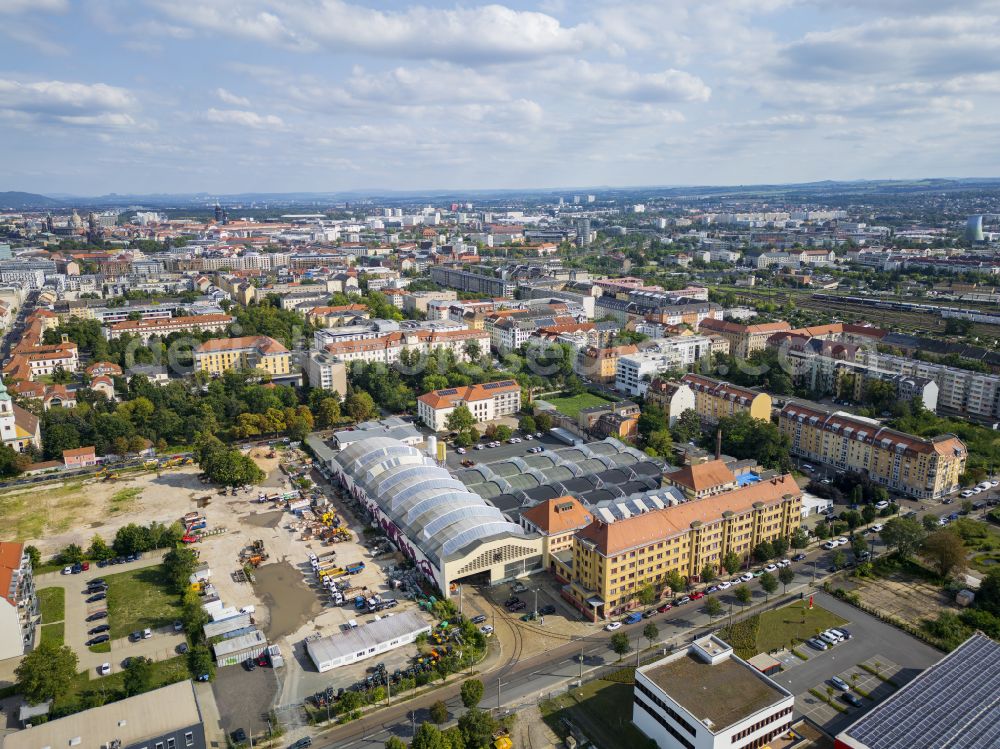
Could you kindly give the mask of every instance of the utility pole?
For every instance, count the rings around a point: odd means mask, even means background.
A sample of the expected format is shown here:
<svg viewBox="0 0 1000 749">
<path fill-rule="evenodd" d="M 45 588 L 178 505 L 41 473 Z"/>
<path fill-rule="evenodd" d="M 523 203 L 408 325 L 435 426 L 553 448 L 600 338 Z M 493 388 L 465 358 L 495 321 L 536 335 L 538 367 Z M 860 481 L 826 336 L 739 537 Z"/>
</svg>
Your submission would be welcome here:
<svg viewBox="0 0 1000 749">
<path fill-rule="evenodd" d="M 538 592 L 537 588 L 533 590 L 534 596 L 534 601 L 533 616 L 537 621 L 538 615 L 537 598 Z"/>
<path fill-rule="evenodd" d="M 581 645 L 579 660 L 579 673 L 580 685 L 582 686 L 583 673 L 584 655 L 583 650 L 583 646 Z"/>
<path fill-rule="evenodd" d="M 464 601 L 463 590 L 463 585 L 459 583 L 460 604 L 459 609 L 459 613 L 461 617 L 463 613 L 463 605 Z"/>
<path fill-rule="evenodd" d="M 411 739 L 415 737 L 415 729 L 414 710 L 409 711 L 411 723 Z"/>
<path fill-rule="evenodd" d="M 502 682 L 498 676 L 497 683 L 497 711 L 499 715 L 501 708 L 501 688 Z"/>
</svg>

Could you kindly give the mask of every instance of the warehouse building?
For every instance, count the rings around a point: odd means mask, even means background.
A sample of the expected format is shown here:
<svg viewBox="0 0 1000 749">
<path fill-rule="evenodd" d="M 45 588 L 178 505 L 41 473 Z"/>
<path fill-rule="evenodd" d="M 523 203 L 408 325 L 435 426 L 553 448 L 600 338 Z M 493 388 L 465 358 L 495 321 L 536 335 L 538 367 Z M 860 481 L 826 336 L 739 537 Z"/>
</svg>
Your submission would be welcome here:
<svg viewBox="0 0 1000 749">
<path fill-rule="evenodd" d="M 3 749 L 40 749 L 44 747 L 79 747 L 83 749 L 111 748 L 126 749 L 205 749 L 207 745 L 201 703 L 212 698 L 210 689 L 196 694 L 193 683 L 187 680 L 57 719 L 3 736 Z M 218 714 L 213 703 L 206 714 Z"/>
<path fill-rule="evenodd" d="M 241 664 L 248 659 L 255 658 L 263 653 L 267 648 L 267 640 L 263 633 L 258 630 L 254 630 L 249 633 L 223 640 L 212 646 L 218 667 Z"/>
<path fill-rule="evenodd" d="M 306 641 L 306 650 L 319 672 L 324 672 L 337 667 L 372 657 L 415 641 L 420 634 L 430 632 L 432 628 L 417 611 L 409 611 L 379 619 L 323 638 Z"/>
<path fill-rule="evenodd" d="M 528 574 L 542 568 L 542 539 L 509 520 L 499 509 L 468 489 L 428 455 L 397 440 L 386 437 L 374 437 L 354 443 L 337 454 L 330 467 L 332 474 L 367 510 L 373 520 L 426 577 L 436 583 L 440 590 L 447 592 L 452 582 L 474 580 L 483 584 L 493 584 Z"/>
</svg>

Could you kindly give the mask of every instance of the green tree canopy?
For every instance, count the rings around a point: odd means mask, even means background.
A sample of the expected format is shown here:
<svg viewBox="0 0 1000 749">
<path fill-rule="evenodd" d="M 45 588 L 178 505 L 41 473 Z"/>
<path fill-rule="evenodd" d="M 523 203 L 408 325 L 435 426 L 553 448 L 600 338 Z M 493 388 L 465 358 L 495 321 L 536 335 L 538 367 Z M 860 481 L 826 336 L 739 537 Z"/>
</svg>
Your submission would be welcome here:
<svg viewBox="0 0 1000 749">
<path fill-rule="evenodd" d="M 50 641 L 42 640 L 35 649 L 25 655 L 15 671 L 19 690 L 30 704 L 38 704 L 50 699 L 57 699 L 67 694 L 72 687 L 77 673 L 77 656 L 69 646 L 59 646 Z"/>
</svg>

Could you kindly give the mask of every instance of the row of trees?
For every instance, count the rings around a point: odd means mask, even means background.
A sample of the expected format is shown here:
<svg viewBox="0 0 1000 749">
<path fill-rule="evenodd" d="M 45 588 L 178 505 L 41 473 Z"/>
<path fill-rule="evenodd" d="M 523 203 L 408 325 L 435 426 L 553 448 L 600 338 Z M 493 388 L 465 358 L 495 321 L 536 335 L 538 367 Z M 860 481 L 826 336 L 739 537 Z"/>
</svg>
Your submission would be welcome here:
<svg viewBox="0 0 1000 749">
<path fill-rule="evenodd" d="M 167 525 L 154 521 L 146 526 L 130 523 L 118 529 L 110 546 L 100 534 L 95 534 L 88 548 L 84 550 L 79 544 L 71 544 L 62 549 L 55 557 L 56 562 L 63 565 L 72 565 L 86 560 L 93 561 L 105 560 L 118 556 L 126 556 L 158 549 L 172 547 L 179 543 L 184 534 L 184 528 L 177 522 Z M 33 557 L 33 564 L 37 564 Z"/>
</svg>

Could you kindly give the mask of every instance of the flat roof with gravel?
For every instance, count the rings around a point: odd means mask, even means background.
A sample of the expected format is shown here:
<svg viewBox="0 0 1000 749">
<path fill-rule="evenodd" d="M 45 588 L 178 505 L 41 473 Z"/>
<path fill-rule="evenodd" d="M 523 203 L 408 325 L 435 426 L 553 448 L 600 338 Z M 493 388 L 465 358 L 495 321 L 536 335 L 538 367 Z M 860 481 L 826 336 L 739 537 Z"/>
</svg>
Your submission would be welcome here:
<svg viewBox="0 0 1000 749">
<path fill-rule="evenodd" d="M 754 714 L 760 710 L 786 697 L 785 693 L 775 688 L 751 667 L 731 657 L 712 665 L 690 653 L 643 672 L 644 676 L 654 683 L 700 721 L 711 720 L 715 732 Z"/>
</svg>

